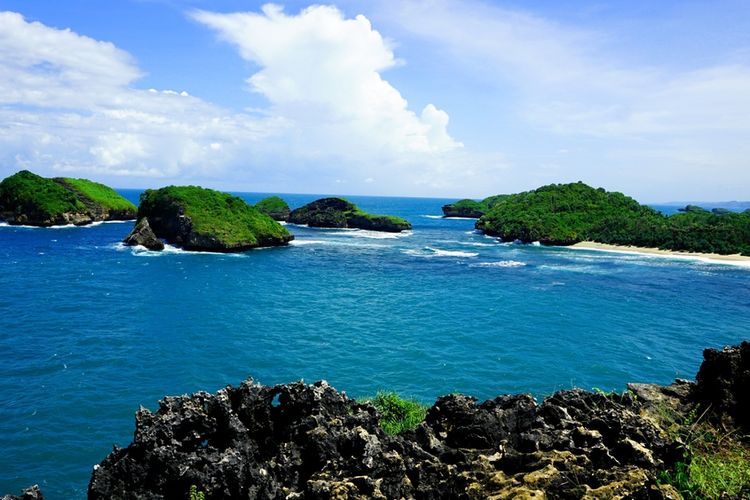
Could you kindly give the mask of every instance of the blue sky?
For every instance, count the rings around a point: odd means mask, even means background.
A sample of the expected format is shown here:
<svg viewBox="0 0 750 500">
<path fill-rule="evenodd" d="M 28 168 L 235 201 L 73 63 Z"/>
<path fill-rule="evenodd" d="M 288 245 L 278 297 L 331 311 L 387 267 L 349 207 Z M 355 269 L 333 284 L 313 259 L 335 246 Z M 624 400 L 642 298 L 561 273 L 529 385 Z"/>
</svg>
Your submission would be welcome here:
<svg viewBox="0 0 750 500">
<path fill-rule="evenodd" d="M 743 0 L 598 2 L 435 0 L 311 3 L 294 1 L 266 7 L 264 2 L 164 0 L 35 2 L 0 0 L 0 93 L 0 176 L 25 167 L 42 174 L 89 177 L 123 188 L 193 183 L 228 190 L 463 197 L 520 191 L 551 182 L 581 181 L 630 194 L 643 201 L 748 199 L 750 171 L 750 3 Z"/>
</svg>

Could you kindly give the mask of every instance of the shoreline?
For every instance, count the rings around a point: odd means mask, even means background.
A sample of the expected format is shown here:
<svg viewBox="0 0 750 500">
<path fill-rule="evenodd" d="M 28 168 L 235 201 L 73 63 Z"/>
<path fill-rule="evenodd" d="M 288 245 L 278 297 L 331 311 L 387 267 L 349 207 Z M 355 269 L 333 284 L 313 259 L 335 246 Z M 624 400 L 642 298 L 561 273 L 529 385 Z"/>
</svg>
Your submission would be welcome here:
<svg viewBox="0 0 750 500">
<path fill-rule="evenodd" d="M 589 241 L 584 241 L 563 248 L 568 248 L 580 250 L 589 250 L 616 253 L 635 254 L 650 256 L 681 259 L 698 260 L 703 262 L 730 265 L 750 268 L 750 256 L 743 256 L 739 254 L 722 255 L 722 254 L 664 250 L 657 248 L 642 247 L 619 245 L 608 244 Z"/>
</svg>

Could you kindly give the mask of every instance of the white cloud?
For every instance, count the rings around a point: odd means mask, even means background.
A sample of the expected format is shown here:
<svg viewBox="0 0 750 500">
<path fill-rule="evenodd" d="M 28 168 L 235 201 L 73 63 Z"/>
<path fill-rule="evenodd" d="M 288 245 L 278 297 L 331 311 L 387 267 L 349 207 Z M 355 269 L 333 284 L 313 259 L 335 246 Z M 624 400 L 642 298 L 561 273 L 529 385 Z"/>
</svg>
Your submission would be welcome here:
<svg viewBox="0 0 750 500">
<path fill-rule="evenodd" d="M 381 72 L 399 64 L 390 46 L 362 14 L 347 20 L 336 7 L 310 6 L 296 15 L 286 15 L 279 6 L 269 4 L 263 7 L 262 13 L 242 13 L 222 14 L 199 11 L 192 13 L 194 19 L 216 30 L 221 37 L 237 47 L 242 57 L 259 65 L 261 69 L 247 80 L 251 89 L 265 96 L 272 104 L 273 112 L 293 122 L 307 139 L 301 146 L 358 154 L 373 152 L 389 154 L 446 152 L 462 146 L 447 133 L 448 114 L 429 103 L 419 116 L 408 109 L 407 102 L 397 90 L 381 76 Z"/>
</svg>

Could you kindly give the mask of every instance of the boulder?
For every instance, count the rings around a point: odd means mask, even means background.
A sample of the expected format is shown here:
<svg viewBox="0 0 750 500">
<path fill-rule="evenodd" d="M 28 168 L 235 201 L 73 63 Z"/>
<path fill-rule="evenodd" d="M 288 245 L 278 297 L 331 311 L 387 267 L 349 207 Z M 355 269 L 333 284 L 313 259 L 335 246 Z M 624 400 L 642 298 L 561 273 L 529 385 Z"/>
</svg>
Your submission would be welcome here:
<svg viewBox="0 0 750 500">
<path fill-rule="evenodd" d="M 20 495 L 14 495 L 8 494 L 3 496 L 0 500 L 43 500 L 44 498 L 42 493 L 37 484 L 30 487 L 25 489 L 24 489 Z"/>
<path fill-rule="evenodd" d="M 145 217 L 139 220 L 131 232 L 122 242 L 129 246 L 142 246 L 150 250 L 159 251 L 164 250 L 164 243 L 156 237 L 148 222 L 148 218 Z"/>
</svg>

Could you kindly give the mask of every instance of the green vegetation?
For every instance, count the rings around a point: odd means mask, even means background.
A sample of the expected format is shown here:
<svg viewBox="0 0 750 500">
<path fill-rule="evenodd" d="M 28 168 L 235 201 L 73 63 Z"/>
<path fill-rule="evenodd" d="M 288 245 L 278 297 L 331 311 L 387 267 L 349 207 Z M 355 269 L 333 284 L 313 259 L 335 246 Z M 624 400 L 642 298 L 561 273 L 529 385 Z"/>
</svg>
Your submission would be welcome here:
<svg viewBox="0 0 750 500">
<path fill-rule="evenodd" d="M 202 237 L 216 241 L 220 244 L 229 247 L 249 247 L 262 246 L 269 241 L 288 241 L 292 237 L 282 226 L 238 197 L 225 193 L 195 186 L 170 186 L 155 190 L 147 190 L 141 195 L 138 218 L 148 217 L 152 227 L 158 236 L 167 238 L 181 215 L 191 218 L 192 232 L 198 239 Z"/>
<path fill-rule="evenodd" d="M 189 500 L 205 500 L 205 493 L 201 491 L 198 490 L 196 485 L 192 485 L 190 486 L 189 495 Z"/>
<path fill-rule="evenodd" d="M 256 209 L 268 215 L 277 220 L 282 217 L 288 218 L 290 210 L 288 204 L 281 198 L 277 196 L 272 196 L 263 199 L 254 205 Z"/>
<path fill-rule="evenodd" d="M 314 227 L 347 228 L 356 228 L 379 231 L 396 232 L 411 229 L 411 224 L 403 218 L 393 216 L 370 214 L 363 211 L 354 204 L 342 198 L 324 198 L 308 204 L 291 212 L 289 219 L 292 223 L 308 225 Z"/>
<path fill-rule="evenodd" d="M 620 193 L 596 189 L 579 182 L 571 184 L 555 184 L 542 187 L 536 190 L 512 195 L 500 201 L 476 223 L 477 228 L 506 240 L 518 240 L 525 242 L 539 241 L 543 244 L 568 245 L 587 240 L 610 244 L 648 247 L 695 252 L 750 255 L 750 214 L 708 210 L 688 205 L 683 212 L 670 216 L 665 216 L 652 208 L 641 205 L 635 200 Z"/>
<path fill-rule="evenodd" d="M 378 392 L 374 399 L 368 401 L 378 410 L 380 417 L 379 424 L 386 434 L 393 435 L 399 434 L 404 431 L 414 429 L 424 420 L 427 410 L 426 406 L 413 399 L 404 399 L 400 397 L 394 392 Z"/>
<path fill-rule="evenodd" d="M 30 214 L 35 218 L 50 218 L 62 213 L 73 212 L 84 212 L 87 208 L 74 193 L 53 180 L 39 176 L 28 171 L 24 170 L 2 180 L 0 184 L 0 211 Z"/>
<path fill-rule="evenodd" d="M 746 498 L 750 495 L 750 448 L 741 438 L 719 430 L 707 423 L 701 422 L 701 418 L 695 419 L 696 412 L 692 412 L 682 421 L 675 417 L 672 411 L 664 411 L 658 420 L 672 439 L 683 444 L 683 460 L 677 462 L 671 470 L 663 471 L 658 478 L 660 482 L 674 486 L 685 499 Z"/>
<path fill-rule="evenodd" d="M 76 191 L 94 202 L 102 206 L 111 210 L 131 210 L 134 214 L 138 208 L 111 188 L 102 184 L 85 179 L 62 178 L 57 181 L 72 187 Z"/>
<path fill-rule="evenodd" d="M 479 201 L 471 199 L 463 199 L 453 203 L 443 206 L 443 212 L 446 217 L 466 217 L 477 218 L 482 216 L 498 203 L 510 195 L 494 195 Z"/>
</svg>

